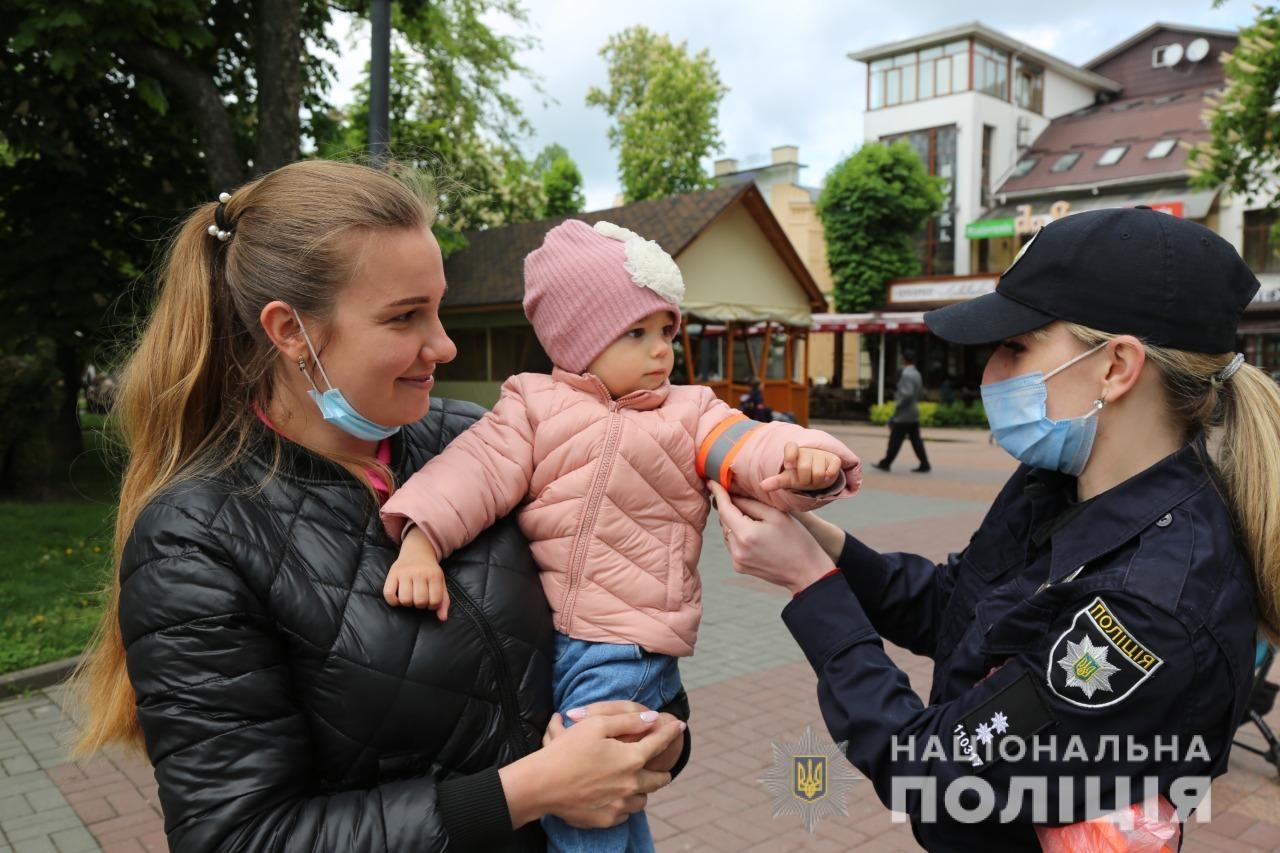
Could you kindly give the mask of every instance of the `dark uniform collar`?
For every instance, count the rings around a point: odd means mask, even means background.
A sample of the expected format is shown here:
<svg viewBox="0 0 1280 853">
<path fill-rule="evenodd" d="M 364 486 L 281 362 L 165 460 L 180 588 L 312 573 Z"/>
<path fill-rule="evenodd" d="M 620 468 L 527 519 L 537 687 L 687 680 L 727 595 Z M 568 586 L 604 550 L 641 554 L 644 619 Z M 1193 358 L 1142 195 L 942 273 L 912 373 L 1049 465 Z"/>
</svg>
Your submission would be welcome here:
<svg viewBox="0 0 1280 853">
<path fill-rule="evenodd" d="M 1028 470 L 1026 494 L 1032 505 L 1032 540 L 1038 546 L 1047 540 L 1051 542 L 1051 563 L 1048 583 L 1056 583 L 1092 561 L 1121 546 L 1210 482 L 1212 477 L 1202 436 L 1133 477 L 1084 502 L 1075 502 L 1076 479 L 1058 472 L 1035 469 Z"/>
</svg>

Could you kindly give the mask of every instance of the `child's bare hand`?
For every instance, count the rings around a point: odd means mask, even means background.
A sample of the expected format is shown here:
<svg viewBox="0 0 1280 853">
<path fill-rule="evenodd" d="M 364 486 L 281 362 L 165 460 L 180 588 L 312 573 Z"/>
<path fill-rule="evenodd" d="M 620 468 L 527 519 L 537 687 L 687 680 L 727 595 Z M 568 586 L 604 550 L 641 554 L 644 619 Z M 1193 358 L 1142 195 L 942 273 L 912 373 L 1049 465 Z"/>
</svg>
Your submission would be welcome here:
<svg viewBox="0 0 1280 853">
<path fill-rule="evenodd" d="M 796 491 L 819 491 L 829 488 L 836 483 L 842 471 L 842 463 L 838 456 L 828 451 L 812 448 L 802 448 L 789 441 L 784 447 L 783 471 L 762 481 L 760 485 L 764 491 L 773 491 L 781 489 Z"/>
<path fill-rule="evenodd" d="M 441 621 L 447 619 L 450 600 L 447 590 L 444 572 L 425 536 L 416 527 L 406 536 L 400 555 L 390 568 L 384 587 L 384 598 L 390 606 L 411 606 L 420 609 L 433 609 Z"/>
</svg>

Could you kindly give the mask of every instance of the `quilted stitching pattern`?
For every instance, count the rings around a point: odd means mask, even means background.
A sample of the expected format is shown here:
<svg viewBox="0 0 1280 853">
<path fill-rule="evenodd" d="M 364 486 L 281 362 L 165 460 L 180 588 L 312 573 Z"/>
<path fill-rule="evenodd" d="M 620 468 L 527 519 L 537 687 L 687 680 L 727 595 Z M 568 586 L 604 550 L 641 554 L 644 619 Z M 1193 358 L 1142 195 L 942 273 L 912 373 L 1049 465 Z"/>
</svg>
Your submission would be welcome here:
<svg viewBox="0 0 1280 853">
<path fill-rule="evenodd" d="M 380 589 L 397 547 L 386 537 L 367 493 L 342 471 L 308 456 L 299 456 L 255 495 L 267 462 L 253 457 L 213 480 L 185 482 L 165 492 L 143 512 L 126 549 L 122 572 L 121 622 L 149 752 L 156 764 L 171 842 L 187 850 L 218 846 L 233 837 L 252 850 L 270 846 L 285 831 L 313 839 L 314 849 L 367 849 L 350 834 L 367 831 L 384 837 L 373 846 L 394 849 L 397 831 L 418 850 L 442 831 L 431 812 L 433 792 L 419 789 L 406 813 L 389 814 L 388 785 L 426 775 L 439 779 L 506 763 L 535 747 L 550 714 L 551 619 L 527 549 L 513 521 L 504 521 L 448 560 L 448 572 L 478 609 L 481 626 L 456 604 L 444 624 L 428 612 L 386 606 Z M 402 480 L 469 425 L 482 410 L 467 404 L 433 400 L 431 414 L 396 438 L 397 476 Z M 289 798 L 334 795 L 317 813 L 288 803 Z M 513 722 L 504 712 L 504 683 L 518 714 Z"/>
</svg>

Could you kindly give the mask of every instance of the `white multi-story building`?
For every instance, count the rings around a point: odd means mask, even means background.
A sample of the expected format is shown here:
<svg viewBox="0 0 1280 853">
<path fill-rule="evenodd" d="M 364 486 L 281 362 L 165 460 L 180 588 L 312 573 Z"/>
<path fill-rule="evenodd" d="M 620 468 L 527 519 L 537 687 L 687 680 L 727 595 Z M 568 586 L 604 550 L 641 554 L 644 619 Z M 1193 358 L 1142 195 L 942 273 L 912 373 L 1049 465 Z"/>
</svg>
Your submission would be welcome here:
<svg viewBox="0 0 1280 853">
<path fill-rule="evenodd" d="M 889 284 L 885 310 L 918 311 L 988 292 L 1025 243 L 1045 221 L 1082 210 L 1143 204 L 1208 225 L 1237 247 L 1258 273 L 1264 289 L 1241 325 L 1241 347 L 1252 363 L 1269 370 L 1280 369 L 1280 267 L 1268 239 L 1271 217 L 1241 199 L 1190 186 L 1185 149 L 1209 137 L 1201 116 L 1204 96 L 1221 90 L 1224 82 L 1219 55 L 1234 48 L 1237 36 L 1232 32 L 1156 23 L 1082 66 L 1074 66 L 976 22 L 848 54 L 868 67 L 864 134 L 866 141 L 909 141 L 930 171 L 948 180 L 947 207 L 924 231 L 919 248 L 923 276 Z M 968 348 L 951 348 L 926 333 L 896 343 L 918 349 L 928 383 L 937 386 L 943 378 L 975 390 L 985 353 Z"/>
<path fill-rule="evenodd" d="M 903 41 L 876 46 L 849 54 L 850 58 L 867 64 L 867 111 L 864 117 L 864 138 L 869 141 L 907 140 L 917 151 L 930 172 L 948 180 L 946 210 L 928 227 L 921 256 L 924 275 L 968 275 L 975 270 L 963 228 L 992 206 L 992 191 L 1014 168 L 1022 151 L 1047 128 L 1052 118 L 1073 112 L 1121 91 L 1117 83 L 1066 62 L 975 22 Z"/>
</svg>

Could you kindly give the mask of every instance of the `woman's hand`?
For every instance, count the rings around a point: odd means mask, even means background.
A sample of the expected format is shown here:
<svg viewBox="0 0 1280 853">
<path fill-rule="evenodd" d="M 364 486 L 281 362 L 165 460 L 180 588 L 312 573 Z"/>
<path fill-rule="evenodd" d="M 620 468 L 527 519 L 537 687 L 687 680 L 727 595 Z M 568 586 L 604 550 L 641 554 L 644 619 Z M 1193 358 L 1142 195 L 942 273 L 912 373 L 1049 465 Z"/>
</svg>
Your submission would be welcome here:
<svg viewBox="0 0 1280 853">
<path fill-rule="evenodd" d="M 547 741 L 544 748 L 499 770 L 514 828 L 547 814 L 554 814 L 578 828 L 597 828 L 617 825 L 646 805 L 647 795 L 665 786 L 672 779 L 669 772 L 646 769 L 647 765 L 666 752 L 683 733 L 683 724 L 660 724 L 657 711 L 590 716 Z M 640 736 L 633 742 L 624 742 L 630 736 Z"/>
<path fill-rule="evenodd" d="M 786 588 L 794 594 L 804 589 L 830 571 L 833 562 L 825 550 L 801 523 L 790 515 L 760 502 L 744 497 L 733 498 L 717 483 L 709 482 L 725 538 L 725 543 L 737 571 Z"/>
<path fill-rule="evenodd" d="M 593 703 L 582 708 L 572 709 L 566 713 L 575 724 L 589 717 L 615 715 L 632 713 L 637 714 L 649 711 L 647 707 L 635 702 L 622 700 Z M 645 769 L 666 772 L 670 771 L 678 761 L 684 746 L 684 738 L 675 739 L 667 749 L 645 765 Z M 542 740 L 544 747 L 567 731 L 562 719 L 558 713 L 553 715 Z M 685 724 L 673 715 L 664 712 L 659 714 L 656 727 L 675 724 L 683 733 Z M 634 742 L 640 739 L 643 735 L 629 735 L 617 738 L 626 742 Z"/>
<path fill-rule="evenodd" d="M 846 536 L 845 531 L 838 526 L 818 516 L 812 512 L 796 512 L 791 516 L 801 524 L 819 544 L 833 563 L 837 561 L 843 550 Z"/>
</svg>

